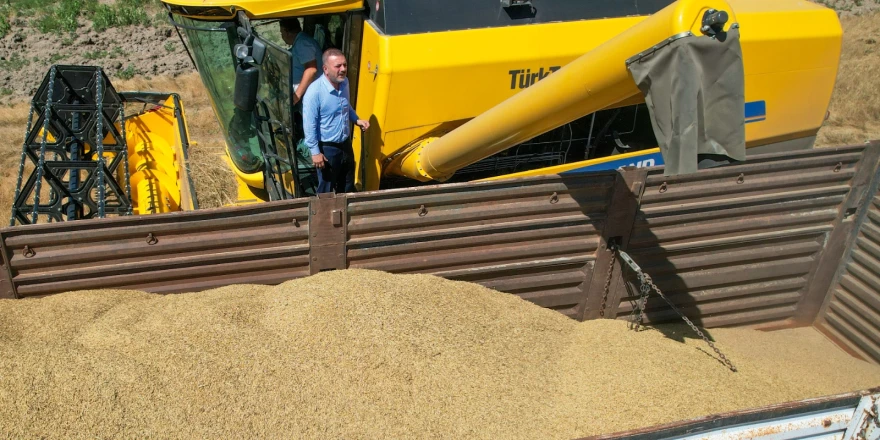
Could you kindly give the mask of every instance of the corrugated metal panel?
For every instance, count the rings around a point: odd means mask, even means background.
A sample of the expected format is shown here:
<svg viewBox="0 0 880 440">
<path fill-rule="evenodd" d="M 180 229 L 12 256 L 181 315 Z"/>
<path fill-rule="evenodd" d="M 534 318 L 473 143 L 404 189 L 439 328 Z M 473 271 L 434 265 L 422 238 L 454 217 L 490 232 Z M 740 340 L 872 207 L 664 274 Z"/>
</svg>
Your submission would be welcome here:
<svg viewBox="0 0 880 440">
<path fill-rule="evenodd" d="M 794 316 L 802 302 L 830 235 L 840 218 L 842 207 L 851 196 L 852 182 L 861 167 L 862 147 L 839 150 L 817 150 L 804 155 L 774 155 L 751 158 L 745 165 L 708 170 L 688 176 L 664 177 L 661 169 L 650 170 L 627 251 L 665 294 L 699 325 L 709 327 L 762 324 L 784 321 Z M 675 314 L 661 298 L 654 296 L 648 300 L 646 322 L 653 323 L 677 319 Z M 621 293 L 616 317 L 628 319 L 638 295 L 638 287 L 629 282 Z M 636 280 L 633 273 L 624 272 L 628 281 Z"/>
<path fill-rule="evenodd" d="M 822 312 L 818 321 L 818 327 L 854 354 L 876 363 L 880 363 L 880 192 L 876 192 L 877 181 L 875 183 L 873 197 L 863 208 L 863 212 L 859 214 L 859 227 L 854 242 L 851 246 L 850 253 L 845 259 L 839 278 L 829 293 L 830 297 Z M 880 181 L 880 171 L 876 179 Z"/>
<path fill-rule="evenodd" d="M 309 261 L 308 220 L 308 199 L 255 206 L 159 215 L 70 222 L 9 228 L 0 232 L 11 270 L 18 297 L 27 297 L 80 289 L 127 288 L 158 292 L 192 291 L 236 283 L 275 283 L 308 274 Z"/>
<path fill-rule="evenodd" d="M 607 173 L 578 178 L 546 177 L 507 182 L 491 182 L 351 195 L 348 200 L 348 231 L 347 254 L 349 267 L 385 270 L 396 273 L 429 273 L 452 279 L 474 282 L 517 295 L 543 306 L 556 309 L 572 317 L 585 299 L 585 283 L 589 283 L 616 173 Z"/>
</svg>

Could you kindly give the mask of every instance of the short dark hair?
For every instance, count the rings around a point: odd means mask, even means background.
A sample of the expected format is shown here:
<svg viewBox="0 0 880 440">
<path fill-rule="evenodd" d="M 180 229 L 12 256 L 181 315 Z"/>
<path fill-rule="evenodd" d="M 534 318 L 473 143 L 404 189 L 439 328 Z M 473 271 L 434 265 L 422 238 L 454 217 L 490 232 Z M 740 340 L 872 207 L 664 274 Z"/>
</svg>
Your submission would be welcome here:
<svg viewBox="0 0 880 440">
<path fill-rule="evenodd" d="M 335 48 L 328 48 L 323 54 L 322 58 L 322 62 L 323 64 L 327 64 L 328 60 L 331 56 L 340 56 L 345 57 L 344 53 L 340 50 Z"/>
<path fill-rule="evenodd" d="M 302 29 L 299 20 L 296 18 L 284 18 L 279 21 L 280 27 L 292 33 L 298 33 L 302 31 Z"/>
</svg>

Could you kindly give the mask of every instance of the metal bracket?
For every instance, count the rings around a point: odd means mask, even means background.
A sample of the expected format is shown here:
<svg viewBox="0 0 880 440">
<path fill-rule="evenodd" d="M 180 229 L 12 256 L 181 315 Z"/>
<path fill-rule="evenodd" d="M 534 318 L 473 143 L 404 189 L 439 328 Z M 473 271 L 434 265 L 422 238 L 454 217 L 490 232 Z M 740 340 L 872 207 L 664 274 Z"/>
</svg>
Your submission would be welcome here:
<svg viewBox="0 0 880 440">
<path fill-rule="evenodd" d="M 531 0 L 500 0 L 502 8 L 506 8 L 522 6 L 531 6 Z"/>
<path fill-rule="evenodd" d="M 310 199 L 309 215 L 310 273 L 314 274 L 328 270 L 344 269 L 347 267 L 346 250 L 347 226 L 346 195 L 327 194 L 320 194 Z"/>
</svg>

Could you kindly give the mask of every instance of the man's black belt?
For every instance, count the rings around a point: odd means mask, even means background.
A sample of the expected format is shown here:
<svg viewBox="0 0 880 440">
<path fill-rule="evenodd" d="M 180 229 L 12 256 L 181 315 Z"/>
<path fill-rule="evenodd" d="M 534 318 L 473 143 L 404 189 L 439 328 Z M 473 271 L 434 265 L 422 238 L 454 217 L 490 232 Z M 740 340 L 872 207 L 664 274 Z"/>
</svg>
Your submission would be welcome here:
<svg viewBox="0 0 880 440">
<path fill-rule="evenodd" d="M 319 145 L 320 147 L 329 146 L 337 148 L 341 148 L 347 146 L 348 142 L 348 139 L 345 140 L 341 142 L 337 142 L 319 141 Z"/>
</svg>

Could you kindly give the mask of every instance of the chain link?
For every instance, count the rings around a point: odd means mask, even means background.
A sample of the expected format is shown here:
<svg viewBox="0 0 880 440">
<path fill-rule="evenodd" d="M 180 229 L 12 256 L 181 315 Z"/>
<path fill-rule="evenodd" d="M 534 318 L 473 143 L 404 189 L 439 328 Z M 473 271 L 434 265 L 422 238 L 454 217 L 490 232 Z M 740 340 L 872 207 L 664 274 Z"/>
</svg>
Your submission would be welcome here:
<svg viewBox="0 0 880 440">
<path fill-rule="evenodd" d="M 104 175 L 103 124 L 104 117 L 103 110 L 103 76 L 102 71 L 99 67 L 96 71 L 95 77 L 96 81 L 97 124 L 96 130 L 97 162 L 96 172 L 97 182 L 97 190 L 98 218 L 105 218 L 105 198 Z"/>
<path fill-rule="evenodd" d="M 36 182 L 34 192 L 32 219 L 31 223 L 36 225 L 38 218 L 38 213 L 43 174 L 43 168 L 45 165 L 45 153 L 49 128 L 49 121 L 51 117 L 52 98 L 56 74 L 56 68 L 52 65 L 50 71 L 47 95 L 47 99 L 43 114 L 43 133 L 37 170 Z"/>
<path fill-rule="evenodd" d="M 731 371 L 736 372 L 737 370 L 733 364 L 708 338 L 698 327 L 677 308 L 673 302 L 668 299 L 654 282 L 649 274 L 645 273 L 627 253 L 621 250 L 618 254 L 624 262 L 638 275 L 640 284 L 640 295 L 632 312 L 630 323 L 630 327 L 638 331 L 643 325 L 648 298 L 652 290 L 656 292 L 669 306 L 675 313 L 679 315 L 688 326 L 718 355 L 721 360 Z"/>
<path fill-rule="evenodd" d="M 728 367 L 732 371 L 736 373 L 737 369 L 733 364 L 708 338 L 700 329 L 675 306 L 662 292 L 653 282 L 649 274 L 644 274 L 644 284 L 648 286 L 652 289 L 657 292 L 660 297 L 676 312 L 695 333 L 703 339 L 706 343 L 720 358 Z"/>
<path fill-rule="evenodd" d="M 26 154 L 28 147 L 28 140 L 33 124 L 33 119 L 36 103 L 32 100 L 29 112 L 26 130 L 22 146 L 19 169 L 16 183 L 16 187 L 13 202 L 17 201 L 20 195 L 26 158 Z M 15 226 L 15 206 L 13 206 L 10 221 L 10 226 Z"/>
<path fill-rule="evenodd" d="M 609 249 L 612 253 L 609 264 L 607 272 L 606 280 L 603 291 L 603 296 L 601 306 L 599 313 L 600 317 L 604 317 L 605 313 L 606 305 L 609 293 L 612 280 L 613 270 L 617 254 L 617 248 L 615 245 L 611 245 Z"/>
<path fill-rule="evenodd" d="M 129 167 L 129 160 L 127 144 L 126 130 L 125 123 L 126 125 L 125 116 L 125 102 L 123 102 L 120 109 L 121 113 L 120 117 L 121 121 L 122 150 L 124 171 L 125 187 L 125 194 L 128 201 L 128 208 L 127 215 L 133 215 L 132 209 L 133 205 L 131 198 L 130 172 Z"/>
<path fill-rule="evenodd" d="M 647 301 L 650 294 L 650 287 L 644 282 L 644 278 L 640 276 L 641 285 L 640 286 L 640 295 L 631 314 L 630 328 L 638 332 L 644 324 L 645 311 L 647 306 Z"/>
</svg>

